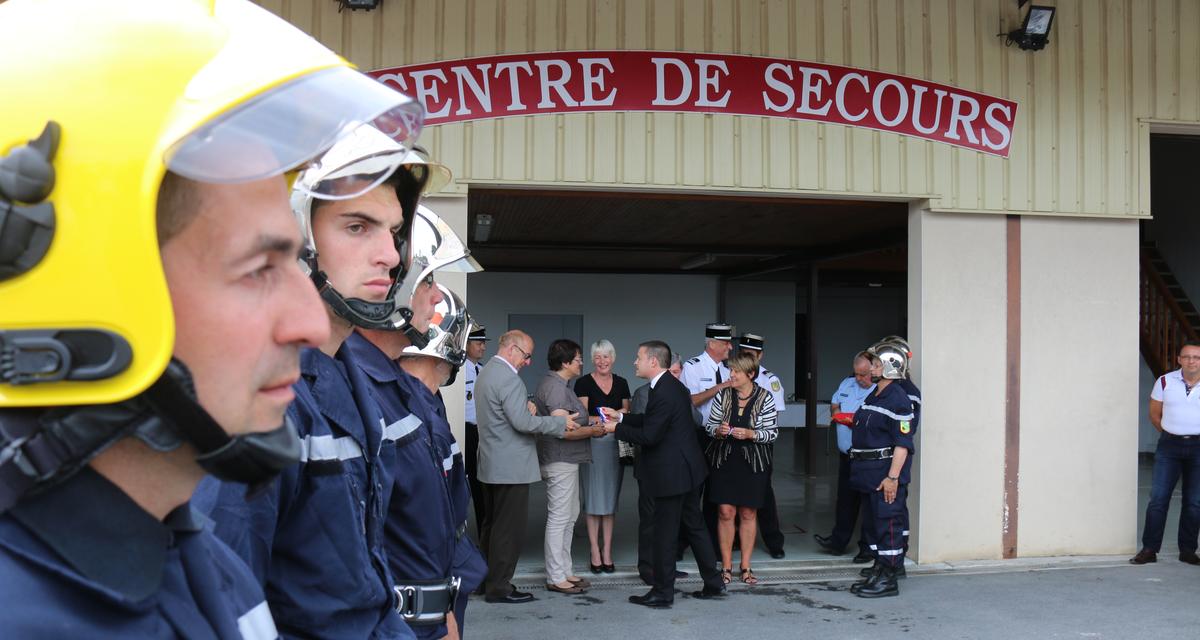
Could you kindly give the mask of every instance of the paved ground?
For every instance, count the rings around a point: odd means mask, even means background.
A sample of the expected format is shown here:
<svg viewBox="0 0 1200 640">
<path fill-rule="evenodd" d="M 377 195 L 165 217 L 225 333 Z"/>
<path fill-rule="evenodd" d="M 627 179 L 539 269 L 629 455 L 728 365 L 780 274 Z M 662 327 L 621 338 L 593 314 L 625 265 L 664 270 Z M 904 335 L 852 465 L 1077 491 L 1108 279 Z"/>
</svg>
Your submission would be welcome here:
<svg viewBox="0 0 1200 640">
<path fill-rule="evenodd" d="M 527 605 L 486 604 L 481 598 L 473 598 L 466 623 L 469 640 L 552 638 L 687 640 L 785 638 L 843 639 L 866 638 L 1023 639 L 1027 638 L 1200 639 L 1200 569 L 1161 555 L 1158 565 L 1128 566 L 1125 557 L 1017 560 L 1006 563 L 983 562 L 912 568 L 899 597 L 874 600 L 859 599 L 847 591 L 853 574 L 847 565 L 819 567 L 794 566 L 763 575 L 764 582 L 756 587 L 735 586 L 724 600 L 699 601 L 679 593 L 671 610 L 650 610 L 627 603 L 627 596 L 646 590 L 633 576 L 617 573 L 582 596 L 566 596 L 530 586 L 539 599 Z M 698 588 L 698 581 L 688 579 L 678 585 L 685 593 Z"/>
</svg>

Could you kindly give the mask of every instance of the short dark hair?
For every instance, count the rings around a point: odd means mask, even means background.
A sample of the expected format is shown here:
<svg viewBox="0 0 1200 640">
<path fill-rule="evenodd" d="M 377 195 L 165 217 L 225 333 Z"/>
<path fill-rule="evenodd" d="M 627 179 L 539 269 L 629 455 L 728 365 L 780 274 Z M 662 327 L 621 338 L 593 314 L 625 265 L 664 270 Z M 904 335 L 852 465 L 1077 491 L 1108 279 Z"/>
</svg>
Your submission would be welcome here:
<svg viewBox="0 0 1200 640">
<path fill-rule="evenodd" d="M 668 369 L 671 363 L 672 352 L 668 344 L 659 340 L 650 340 L 639 344 L 639 349 L 645 349 L 648 358 L 652 358 L 656 360 L 659 368 Z"/>
<path fill-rule="evenodd" d="M 1183 349 L 1187 347 L 1191 347 L 1200 348 L 1200 341 L 1192 340 L 1189 339 L 1184 341 L 1180 346 L 1179 353 L 1182 354 Z"/>
<path fill-rule="evenodd" d="M 564 365 L 568 364 L 578 355 L 582 353 L 581 346 L 577 343 L 569 339 L 558 339 L 551 343 L 548 349 L 547 356 L 547 360 L 548 366 L 551 371 L 560 371 Z"/>
<path fill-rule="evenodd" d="M 156 224 L 158 244 L 160 248 L 186 228 L 196 216 L 202 206 L 204 195 L 201 183 L 168 171 L 165 175 L 158 191 L 156 209 Z"/>
</svg>

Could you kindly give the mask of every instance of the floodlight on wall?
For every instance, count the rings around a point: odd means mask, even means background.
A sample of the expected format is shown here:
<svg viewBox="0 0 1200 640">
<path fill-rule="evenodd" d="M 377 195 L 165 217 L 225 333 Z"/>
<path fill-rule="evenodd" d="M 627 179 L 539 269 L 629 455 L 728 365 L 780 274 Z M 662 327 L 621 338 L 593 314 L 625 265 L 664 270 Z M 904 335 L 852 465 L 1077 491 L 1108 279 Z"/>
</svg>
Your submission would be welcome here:
<svg viewBox="0 0 1200 640">
<path fill-rule="evenodd" d="M 378 7 L 382 0 L 335 0 L 339 5 L 339 12 L 347 8 L 351 9 L 352 11 L 363 10 L 369 11 L 378 8 Z"/>
<path fill-rule="evenodd" d="M 1037 51 L 1043 49 L 1048 41 L 1048 37 L 1056 10 L 1054 7 L 1032 5 L 1027 13 L 1021 27 L 1006 34 L 999 34 L 1006 37 L 1006 46 L 1010 46 L 1015 43 L 1020 49 Z"/>
<path fill-rule="evenodd" d="M 679 268 L 682 270 L 691 270 L 712 264 L 716 261 L 717 256 L 712 253 L 705 253 L 696 256 L 681 263 Z"/>
<path fill-rule="evenodd" d="M 489 214 L 476 214 L 472 237 L 474 242 L 482 243 L 487 241 L 490 236 L 493 224 L 493 217 Z"/>
</svg>

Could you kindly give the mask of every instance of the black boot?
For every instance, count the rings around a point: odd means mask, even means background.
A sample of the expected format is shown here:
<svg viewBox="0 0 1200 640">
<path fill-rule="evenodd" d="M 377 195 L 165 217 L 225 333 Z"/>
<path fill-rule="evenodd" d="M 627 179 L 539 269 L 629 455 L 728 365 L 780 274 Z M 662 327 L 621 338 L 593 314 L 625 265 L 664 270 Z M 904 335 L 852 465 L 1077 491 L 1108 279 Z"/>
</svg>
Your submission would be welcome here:
<svg viewBox="0 0 1200 640">
<path fill-rule="evenodd" d="M 883 566 L 879 570 L 868 583 L 855 592 L 857 596 L 865 598 L 874 598 L 894 596 L 898 596 L 899 592 L 895 568 Z"/>
<path fill-rule="evenodd" d="M 859 575 L 865 578 L 869 578 L 876 568 L 876 564 L 861 570 Z M 902 579 L 906 578 L 906 571 L 905 567 L 902 563 L 896 570 L 896 579 Z"/>
<path fill-rule="evenodd" d="M 860 590 L 875 580 L 879 572 L 882 571 L 882 566 L 877 562 L 871 566 L 863 570 L 866 574 L 865 579 L 853 583 L 849 589 L 851 593 L 858 594 Z"/>
</svg>

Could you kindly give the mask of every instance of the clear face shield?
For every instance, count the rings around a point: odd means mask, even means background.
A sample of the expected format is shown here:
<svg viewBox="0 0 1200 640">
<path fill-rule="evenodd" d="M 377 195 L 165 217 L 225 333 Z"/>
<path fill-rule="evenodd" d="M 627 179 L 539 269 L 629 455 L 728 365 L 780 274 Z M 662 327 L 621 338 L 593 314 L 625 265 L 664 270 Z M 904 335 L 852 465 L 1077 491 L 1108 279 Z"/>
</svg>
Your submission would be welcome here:
<svg viewBox="0 0 1200 640">
<path fill-rule="evenodd" d="M 328 171 L 337 158 L 325 152 L 342 140 L 368 129 L 391 142 L 397 149 L 395 163 L 388 169 L 382 166 L 374 173 L 386 175 L 355 190 L 330 188 L 333 198 L 351 198 L 366 192 L 387 178 L 419 135 L 423 125 L 424 111 L 419 104 L 364 75 L 345 67 L 337 67 L 303 76 L 246 102 L 214 119 L 169 147 L 164 157 L 168 170 L 193 180 L 212 183 L 236 183 L 265 179 L 308 164 Z"/>
</svg>

